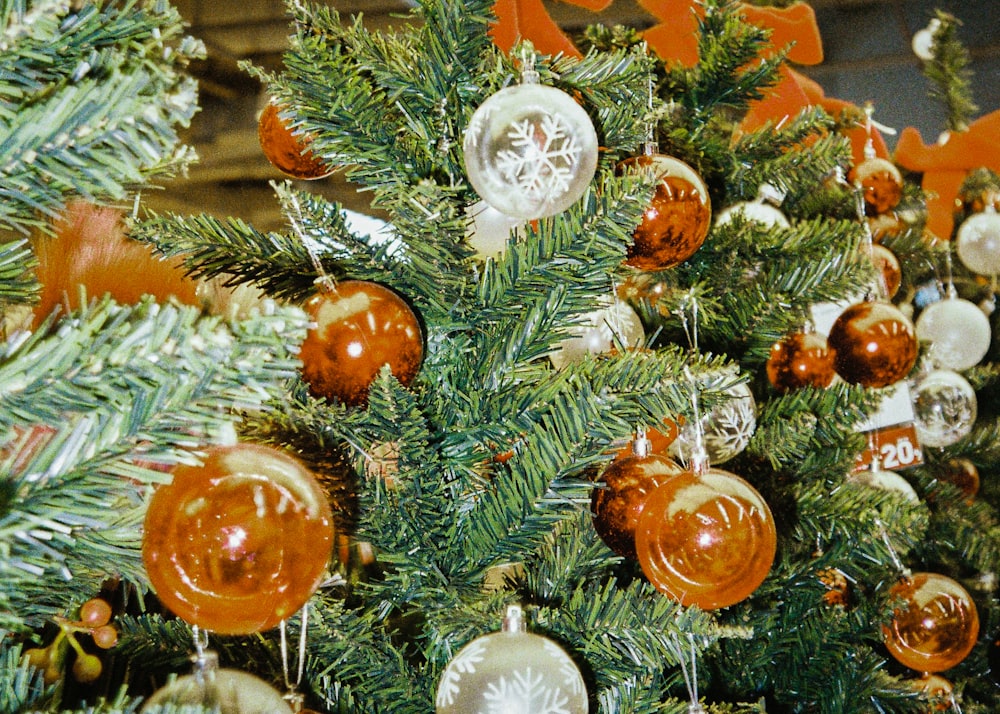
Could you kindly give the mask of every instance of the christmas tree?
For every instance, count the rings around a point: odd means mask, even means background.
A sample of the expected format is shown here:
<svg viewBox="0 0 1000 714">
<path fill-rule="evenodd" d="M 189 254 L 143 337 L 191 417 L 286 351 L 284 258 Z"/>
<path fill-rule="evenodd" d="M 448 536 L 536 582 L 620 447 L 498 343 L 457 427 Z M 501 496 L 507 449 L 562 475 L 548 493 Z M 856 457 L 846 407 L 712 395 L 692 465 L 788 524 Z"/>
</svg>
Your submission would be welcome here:
<svg viewBox="0 0 1000 714">
<path fill-rule="evenodd" d="M 540 3 L 421 0 L 397 30 L 376 33 L 326 7 L 290 0 L 293 35 L 280 72 L 246 66 L 274 100 L 261 121 L 262 149 L 290 177 L 309 180 L 336 170 L 367 193 L 385 228 L 365 233 L 301 181 L 274 183 L 288 230 L 264 233 L 238 219 L 132 212 L 126 244 L 146 246 L 199 282 L 194 296 L 127 297 L 85 291 L 25 320 L 18 312 L 58 277 L 46 261 L 77 201 L 120 206 L 191 159 L 176 134 L 194 112 L 194 92 L 181 70 L 201 50 L 165 2 L 5 5 L 5 228 L 3 293 L 8 329 L 0 370 L 4 497 L 0 520 L 0 711 L 459 712 L 855 712 L 996 711 L 998 534 L 996 370 L 984 305 L 994 296 L 992 240 L 999 183 L 988 165 L 964 178 L 954 236 L 930 233 L 926 169 L 892 163 L 868 111 L 825 99 L 788 65 L 794 45 L 756 22 L 761 9 L 721 0 L 694 5 L 696 46 L 681 61 L 655 30 L 596 26 L 572 40 L 547 30 Z M 946 90 L 957 144 L 975 125 L 952 19 L 939 15 L 928 74 Z M 809 99 L 784 116 L 766 103 L 780 87 Z"/>
</svg>

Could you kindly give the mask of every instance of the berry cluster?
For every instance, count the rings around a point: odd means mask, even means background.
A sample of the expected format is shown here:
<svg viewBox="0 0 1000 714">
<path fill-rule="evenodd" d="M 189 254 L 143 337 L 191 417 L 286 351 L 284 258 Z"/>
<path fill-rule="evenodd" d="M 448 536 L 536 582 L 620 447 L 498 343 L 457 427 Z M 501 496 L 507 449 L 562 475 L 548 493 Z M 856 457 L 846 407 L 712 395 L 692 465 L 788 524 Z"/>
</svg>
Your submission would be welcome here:
<svg viewBox="0 0 1000 714">
<path fill-rule="evenodd" d="M 79 610 L 79 620 L 75 621 L 60 617 L 54 619 L 60 630 L 49 646 L 26 649 L 25 655 L 31 665 L 44 671 L 44 678 L 47 683 L 53 683 L 61 678 L 71 650 L 76 654 L 71 668 L 74 678 L 81 683 L 94 682 L 101 674 L 103 665 L 99 656 L 86 652 L 76 637 L 81 633 L 88 634 L 98 648 L 109 649 L 118 642 L 118 630 L 110 624 L 112 609 L 108 602 L 99 598 L 92 598 L 83 603 Z"/>
</svg>

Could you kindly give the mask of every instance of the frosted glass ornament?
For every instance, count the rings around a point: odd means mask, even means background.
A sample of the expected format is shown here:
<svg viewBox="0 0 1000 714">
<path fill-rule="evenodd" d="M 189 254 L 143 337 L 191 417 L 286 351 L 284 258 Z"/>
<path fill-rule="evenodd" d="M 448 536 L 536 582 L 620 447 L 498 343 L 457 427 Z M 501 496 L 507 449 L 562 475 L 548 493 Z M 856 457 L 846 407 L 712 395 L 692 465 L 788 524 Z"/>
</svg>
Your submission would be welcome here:
<svg viewBox="0 0 1000 714">
<path fill-rule="evenodd" d="M 980 275 L 992 276 L 1000 273 L 1000 214 L 991 206 L 987 206 L 983 212 L 975 214 L 966 219 L 959 227 L 956 238 L 956 248 L 959 259 L 968 269 Z"/>
<path fill-rule="evenodd" d="M 977 400 L 975 392 L 967 380 L 955 372 L 941 369 L 929 372 L 910 389 L 914 412 L 914 423 L 919 441 L 925 446 L 942 447 L 951 445 L 970 433 L 977 417 Z"/>
<path fill-rule="evenodd" d="M 144 714 L 154 714 L 164 707 L 170 706 L 171 710 L 185 706 L 200 706 L 209 708 L 219 714 L 293 714 L 291 709 L 281 693 L 262 680 L 248 673 L 234 669 L 218 668 L 216 653 L 210 651 L 202 654 L 199 667 L 194 673 L 179 677 L 153 693 L 140 710 Z"/>
<path fill-rule="evenodd" d="M 901 494 L 911 503 L 919 503 L 920 499 L 916 491 L 906 479 L 896 472 L 874 467 L 850 476 L 851 481 L 872 487 Z"/>
<path fill-rule="evenodd" d="M 466 239 L 469 246 L 483 259 L 492 258 L 497 259 L 505 254 L 510 240 L 524 224 L 524 221 L 507 215 L 494 208 L 484 201 L 478 201 L 467 209 L 467 214 L 470 220 L 466 232 Z"/>
<path fill-rule="evenodd" d="M 435 714 L 586 714 L 589 708 L 583 676 L 570 657 L 554 642 L 542 636 L 526 632 L 519 607 L 511 606 L 501 631 L 479 637 L 462 648 L 445 669 L 439 681 L 435 704 Z"/>
<path fill-rule="evenodd" d="M 737 202 L 720 211 L 716 219 L 716 226 L 725 225 L 732 221 L 733 217 L 738 214 L 745 220 L 752 221 L 766 228 L 771 228 L 775 227 L 788 228 L 790 224 L 786 217 L 771 201 L 780 202 L 784 197 L 784 193 L 777 188 L 768 184 L 763 184 L 760 188 L 756 199 L 752 201 Z"/>
<path fill-rule="evenodd" d="M 474 112 L 464 136 L 465 165 L 469 181 L 481 198 L 500 212 L 513 217 L 529 220 L 550 216 L 563 211 L 582 196 L 596 172 L 598 140 L 595 129 L 585 110 L 568 94 L 553 87 L 526 81 L 521 84 L 508 87 L 492 95 Z"/>
<path fill-rule="evenodd" d="M 752 392 L 746 383 L 738 383 L 724 391 L 728 398 L 718 403 L 706 414 L 701 417 L 702 442 L 710 464 L 721 464 L 733 458 L 746 448 L 756 429 L 756 403 Z M 680 430 L 678 437 L 670 447 L 669 453 L 686 463 L 691 460 L 697 440 L 697 431 L 693 421 L 688 421 Z M 723 379 L 731 379 L 733 375 L 721 375 L 705 386 L 709 388 Z"/>
<path fill-rule="evenodd" d="M 979 307 L 970 301 L 955 296 L 927 305 L 915 322 L 915 329 L 918 340 L 930 343 L 928 354 L 934 365 L 941 368 L 962 371 L 979 363 L 988 352 L 991 340 L 991 329 L 989 319 Z"/>
<path fill-rule="evenodd" d="M 600 301 L 602 307 L 586 316 L 585 321 L 572 327 L 570 331 L 573 336 L 560 342 L 558 348 L 550 354 L 550 360 L 557 369 L 561 369 L 569 363 L 580 360 L 589 355 L 606 353 L 618 348 L 633 349 L 645 343 L 645 332 L 640 318 L 633 308 L 624 301 L 617 298 L 603 297 Z"/>
</svg>

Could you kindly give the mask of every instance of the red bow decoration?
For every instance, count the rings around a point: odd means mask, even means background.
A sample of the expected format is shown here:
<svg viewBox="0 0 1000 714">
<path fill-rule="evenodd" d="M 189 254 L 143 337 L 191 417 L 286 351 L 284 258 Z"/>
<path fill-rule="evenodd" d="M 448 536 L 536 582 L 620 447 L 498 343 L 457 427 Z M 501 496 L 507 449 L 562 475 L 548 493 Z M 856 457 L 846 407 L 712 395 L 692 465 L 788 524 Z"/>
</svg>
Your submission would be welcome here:
<svg viewBox="0 0 1000 714">
<path fill-rule="evenodd" d="M 1000 173 L 1000 144 L 996 141 L 1000 132 L 1000 109 L 972 122 L 966 131 L 956 131 L 945 134 L 937 144 L 925 145 L 917 129 L 908 127 L 902 131 L 894 155 L 897 164 L 909 170 L 923 173 L 922 188 L 930 194 L 927 201 L 928 213 L 927 229 L 937 238 L 950 240 L 954 228 L 953 214 L 956 207 L 955 202 L 962 182 L 972 170 L 984 167 Z"/>
</svg>

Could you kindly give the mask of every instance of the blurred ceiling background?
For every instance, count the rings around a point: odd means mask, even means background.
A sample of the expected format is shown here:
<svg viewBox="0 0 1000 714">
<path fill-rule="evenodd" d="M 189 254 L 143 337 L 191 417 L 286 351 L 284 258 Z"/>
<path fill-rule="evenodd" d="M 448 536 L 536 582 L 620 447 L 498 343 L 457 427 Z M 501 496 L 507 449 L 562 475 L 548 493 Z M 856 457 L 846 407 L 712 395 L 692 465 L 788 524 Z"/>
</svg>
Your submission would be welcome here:
<svg viewBox="0 0 1000 714">
<path fill-rule="evenodd" d="M 240 217 L 261 230 L 285 230 L 269 181 L 285 178 L 262 156 L 257 137 L 257 116 L 266 99 L 259 84 L 237 66 L 245 59 L 266 69 L 278 69 L 291 29 L 283 0 L 175 0 L 175 5 L 189 24 L 189 33 L 205 41 L 208 56 L 192 68 L 200 83 L 202 108 L 185 138 L 198 149 L 200 160 L 189 175 L 143 197 L 148 206 L 158 211 Z M 958 35 L 972 54 L 976 101 L 983 115 L 1000 107 L 1000 0 L 811 0 L 823 39 L 825 59 L 821 65 L 798 68 L 821 84 L 827 95 L 859 104 L 872 100 L 878 122 L 896 128 L 916 126 L 928 143 L 944 128 L 944 112 L 926 98 L 930 87 L 910 46 L 911 35 L 925 27 L 937 8 L 951 13 L 962 22 Z M 645 28 L 654 20 L 632 0 L 615 0 L 606 11 L 596 14 L 557 0 L 545 1 L 553 18 L 568 32 L 596 22 Z M 406 0 L 323 0 L 348 21 L 360 12 L 368 29 L 400 26 L 411 4 Z M 336 174 L 307 187 L 356 211 L 365 212 L 368 199 Z"/>
</svg>

